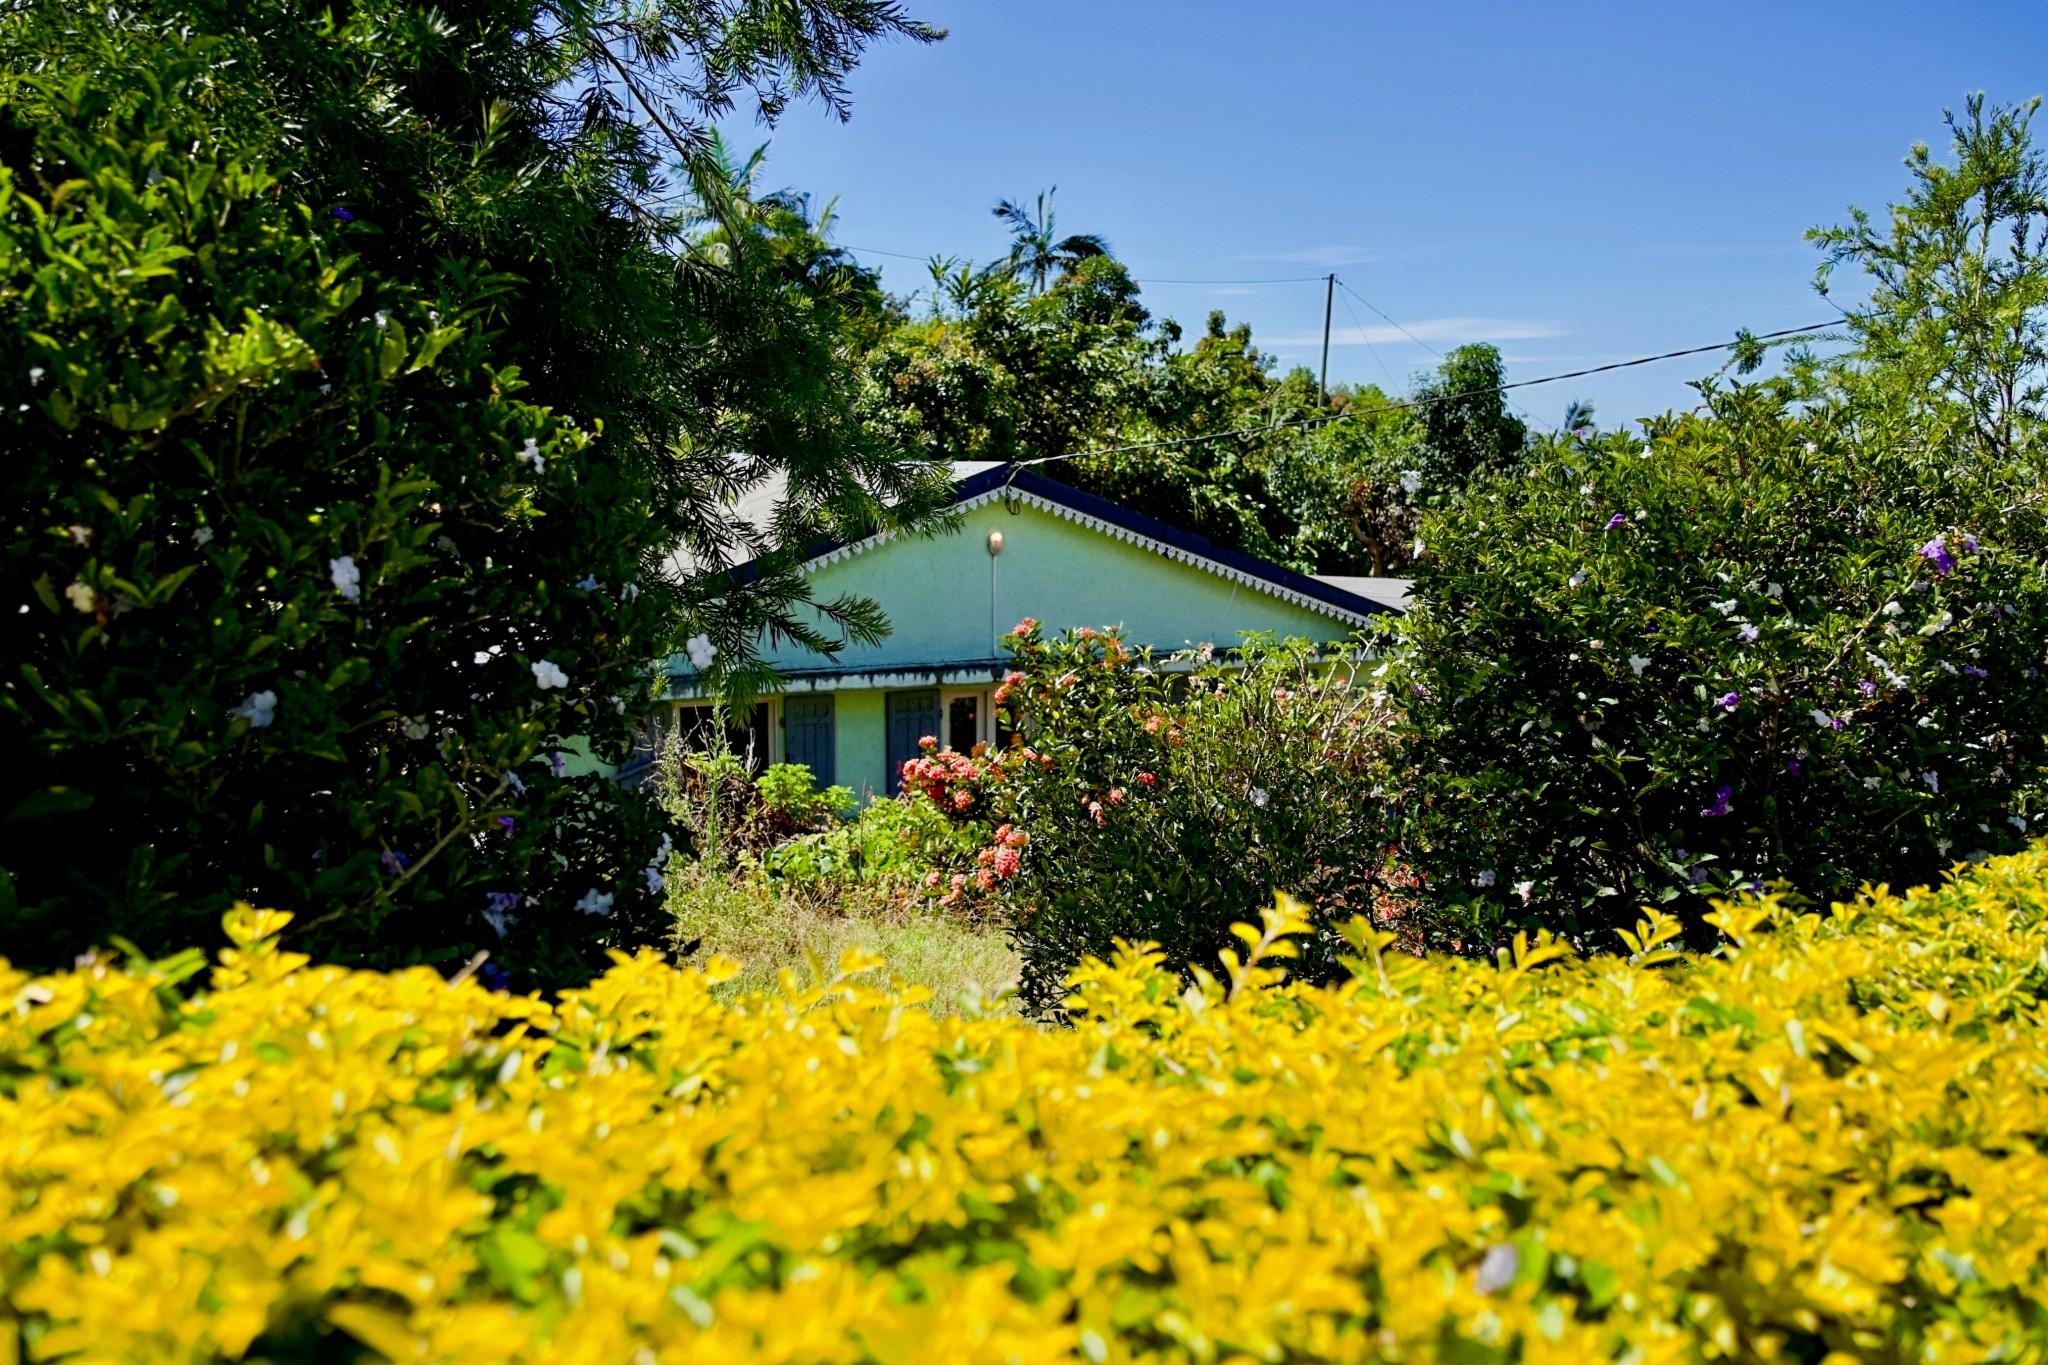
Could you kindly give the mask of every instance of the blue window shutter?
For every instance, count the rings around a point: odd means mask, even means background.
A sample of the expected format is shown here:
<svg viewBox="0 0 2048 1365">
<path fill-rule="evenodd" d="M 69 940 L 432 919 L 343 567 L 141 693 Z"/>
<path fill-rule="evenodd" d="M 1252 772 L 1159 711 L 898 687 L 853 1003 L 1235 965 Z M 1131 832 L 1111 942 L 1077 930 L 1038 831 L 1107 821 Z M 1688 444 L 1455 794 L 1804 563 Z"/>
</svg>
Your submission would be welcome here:
<svg viewBox="0 0 2048 1365">
<path fill-rule="evenodd" d="M 834 697 L 828 693 L 785 697 L 783 702 L 784 758 L 787 763 L 805 765 L 810 770 L 817 788 L 829 787 L 836 781 L 835 764 L 836 739 Z"/>
<path fill-rule="evenodd" d="M 938 736 L 941 731 L 940 692 L 935 688 L 886 694 L 887 753 L 887 791 L 893 795 L 901 790 L 901 770 L 903 763 L 922 754 L 917 741 L 924 736 Z"/>
</svg>

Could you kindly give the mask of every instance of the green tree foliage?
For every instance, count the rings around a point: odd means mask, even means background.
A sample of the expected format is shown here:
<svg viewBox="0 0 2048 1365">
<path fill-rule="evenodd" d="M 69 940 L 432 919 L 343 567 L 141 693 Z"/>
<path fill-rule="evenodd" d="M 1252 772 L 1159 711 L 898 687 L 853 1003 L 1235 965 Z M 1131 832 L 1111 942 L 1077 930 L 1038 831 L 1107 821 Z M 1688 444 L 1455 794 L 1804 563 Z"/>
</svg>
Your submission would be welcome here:
<svg viewBox="0 0 2048 1365">
<path fill-rule="evenodd" d="M 1843 897 L 1863 882 L 1919 883 L 1956 861 L 2016 848 L 2041 815 L 2048 713 L 2048 538 L 2042 472 L 2029 444 L 2039 419 L 2035 336 L 2044 321 L 2035 257 L 2043 160 L 2026 137 L 2025 110 L 1987 112 L 1975 103 L 1956 131 L 1953 168 L 1916 149 L 1913 188 L 1880 235 L 1860 213 L 1850 228 L 1817 234 L 1833 265 L 1866 266 L 1874 292 L 1849 329 L 1857 346 L 1838 361 L 1798 355 L 1784 376 L 1752 384 L 1703 381 L 1701 411 L 1652 423 L 1649 444 L 1624 436 L 1556 443 L 1527 477 L 1497 481 L 1456 510 L 1429 515 L 1403 664 L 1402 851 L 1462 933 L 1531 918 L 1583 932 L 1625 923 L 1644 900 L 1701 912 L 1705 895 L 1734 884 L 1782 880 L 1811 897 Z"/>
<path fill-rule="evenodd" d="M 1042 472 L 1238 550 L 1306 572 L 1394 574 L 1411 563 L 1416 519 L 1422 509 L 1456 500 L 1471 480 L 1518 466 L 1529 436 L 1501 399 L 1502 363 L 1490 345 L 1462 346 L 1398 402 L 1375 388 L 1340 389 L 1319 405 L 1315 376 L 1302 367 L 1280 375 L 1243 323 L 1234 327 L 1217 311 L 1188 345 L 1177 322 L 1154 319 L 1142 304 L 1138 285 L 1099 237 L 1059 236 L 1049 193 L 1029 209 L 1005 199 L 995 210 L 1014 232 L 1013 251 L 986 269 L 953 259 L 933 261 L 932 306 L 924 316 L 902 318 L 868 354 L 870 408 L 882 426 L 940 458 L 1041 462 Z"/>
<path fill-rule="evenodd" d="M 892 33 L 928 36 L 887 4 L 558 6 L 503 0 L 433 14 L 393 0 L 315 16 L 281 0 L 164 0 L 127 9 L 29 3 L 0 19 L 7 71 L 0 126 L 0 360 L 24 399 L 5 415 L 11 507 L 5 575 L 21 596 L 8 621 L 0 872 L 0 955 L 49 963 L 117 933 L 152 949 L 202 936 L 237 896 L 297 909 L 299 947 L 352 961 L 453 960 L 486 945 L 537 981 L 581 978 L 603 947 L 657 931 L 654 812 L 597 778 L 560 775 L 560 749 L 573 735 L 618 758 L 650 698 L 647 666 L 692 631 L 712 636 L 736 676 L 762 628 L 806 639 L 796 544 L 927 515 L 944 481 L 858 418 L 849 329 L 869 303 L 841 272 L 783 254 L 776 213 L 718 178 L 706 120 L 752 89 L 768 110 L 805 93 L 842 100 L 844 74 L 865 41 Z M 773 477 L 789 489 L 765 537 L 737 523 L 733 497 Z M 870 603 L 823 604 L 854 639 L 883 628 Z M 759 571 L 739 582 L 721 566 L 760 553 Z"/>
</svg>

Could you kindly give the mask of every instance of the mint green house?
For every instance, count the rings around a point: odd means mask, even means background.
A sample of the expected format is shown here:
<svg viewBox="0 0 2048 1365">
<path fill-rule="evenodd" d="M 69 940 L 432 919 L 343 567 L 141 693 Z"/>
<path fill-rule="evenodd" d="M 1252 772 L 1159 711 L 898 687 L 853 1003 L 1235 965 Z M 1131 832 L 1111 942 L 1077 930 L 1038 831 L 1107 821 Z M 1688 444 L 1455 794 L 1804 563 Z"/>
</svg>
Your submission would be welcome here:
<svg viewBox="0 0 2048 1365">
<path fill-rule="evenodd" d="M 956 464 L 957 531 L 934 537 L 887 535 L 819 550 L 807 570 L 821 599 L 851 593 L 877 601 L 894 627 L 891 636 L 874 645 L 850 645 L 831 659 L 789 645 L 766 654 L 785 680 L 779 693 L 758 705 L 744 727 L 756 762 L 803 762 L 823 785 L 844 784 L 866 797 L 894 791 L 894 776 L 925 734 L 959 750 L 997 738 L 990 696 L 1006 669 L 998 641 L 1024 616 L 1039 619 L 1049 633 L 1082 625 L 1122 627 L 1127 641 L 1165 653 L 1209 642 L 1229 647 L 1242 632 L 1265 631 L 1328 642 L 1344 640 L 1378 613 L 1401 609 L 1408 584 L 1398 579 L 1314 578 L 1211 545 L 1208 541 L 1054 481 L 1002 465 Z M 703 695 L 688 658 L 669 661 L 670 695 L 679 705 L 678 723 L 690 724 Z"/>
</svg>

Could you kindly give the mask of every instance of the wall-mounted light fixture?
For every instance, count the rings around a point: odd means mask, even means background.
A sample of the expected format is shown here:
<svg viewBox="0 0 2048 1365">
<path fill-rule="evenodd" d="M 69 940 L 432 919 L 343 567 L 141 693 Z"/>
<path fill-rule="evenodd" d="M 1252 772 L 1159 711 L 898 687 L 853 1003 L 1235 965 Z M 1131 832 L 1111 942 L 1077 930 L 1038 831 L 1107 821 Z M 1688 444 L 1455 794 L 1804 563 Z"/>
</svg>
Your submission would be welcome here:
<svg viewBox="0 0 2048 1365">
<path fill-rule="evenodd" d="M 1003 549 L 1005 541 L 1004 533 L 999 530 L 994 530 L 989 533 L 987 540 L 987 550 L 992 557 L 1000 555 Z"/>
</svg>

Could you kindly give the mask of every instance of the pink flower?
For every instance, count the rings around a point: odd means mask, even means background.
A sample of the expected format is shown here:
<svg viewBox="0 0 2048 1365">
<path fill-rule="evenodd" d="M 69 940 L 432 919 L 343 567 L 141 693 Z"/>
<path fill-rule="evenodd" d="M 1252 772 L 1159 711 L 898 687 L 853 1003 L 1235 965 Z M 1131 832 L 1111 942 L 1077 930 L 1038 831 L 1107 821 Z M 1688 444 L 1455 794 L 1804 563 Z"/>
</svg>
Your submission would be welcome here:
<svg viewBox="0 0 2048 1365">
<path fill-rule="evenodd" d="M 937 871 L 927 873 L 923 880 L 923 886 L 928 890 L 935 890 L 941 885 L 943 878 L 941 873 Z"/>
<path fill-rule="evenodd" d="M 1006 687 L 1018 685 L 1025 681 L 1025 675 L 1018 671 L 1011 671 L 1006 673 L 1002 681 Z"/>
<path fill-rule="evenodd" d="M 1021 864 L 1021 856 L 1015 848 L 1005 847 L 997 850 L 993 863 L 993 870 L 996 876 L 1007 879 L 1016 876 Z"/>
<path fill-rule="evenodd" d="M 962 790 L 952 793 L 952 805 L 956 811 L 964 812 L 970 808 L 973 802 L 973 793 Z"/>
<path fill-rule="evenodd" d="M 984 891 L 992 890 L 996 882 L 996 874 L 990 870 L 985 868 L 975 873 L 975 883 L 978 889 Z"/>
<path fill-rule="evenodd" d="M 1076 632 L 1077 637 L 1084 640 L 1090 640 L 1096 638 L 1098 633 L 1094 628 L 1085 626 L 1078 629 Z"/>
<path fill-rule="evenodd" d="M 1099 827 L 1106 827 L 1106 817 L 1101 803 L 1097 801 L 1091 801 L 1087 805 L 1090 816 Z"/>
<path fill-rule="evenodd" d="M 1150 787 L 1156 784 L 1156 776 L 1152 772 L 1146 771 L 1142 771 L 1137 774 L 1137 781 L 1141 786 Z"/>
<path fill-rule="evenodd" d="M 1078 680 L 1078 673 L 1070 671 L 1060 677 L 1057 681 L 1057 685 L 1061 687 L 1069 687 Z"/>
<path fill-rule="evenodd" d="M 968 880 L 965 874 L 956 874 L 951 875 L 950 883 L 954 891 L 958 891 L 963 890 Z"/>
<path fill-rule="evenodd" d="M 1147 718 L 1143 725 L 1147 733 L 1157 733 L 1162 725 L 1162 718 L 1156 714 Z"/>
<path fill-rule="evenodd" d="M 1002 836 L 1002 843 L 1011 848 L 1020 849 L 1029 845 L 1030 837 L 1027 832 L 1020 830 L 1013 830 L 1006 835 Z"/>
<path fill-rule="evenodd" d="M 1024 617 L 1017 625 L 1012 634 L 1022 635 L 1032 632 L 1038 627 L 1039 623 L 1035 618 Z"/>
<path fill-rule="evenodd" d="M 1106 797 L 1111 805 L 1121 805 L 1125 799 L 1125 792 L 1123 788 L 1117 787 L 1109 790 Z"/>
<path fill-rule="evenodd" d="M 925 735 L 918 740 L 918 744 L 920 748 L 928 750 L 936 749 L 937 745 L 937 740 L 935 736 Z"/>
</svg>

